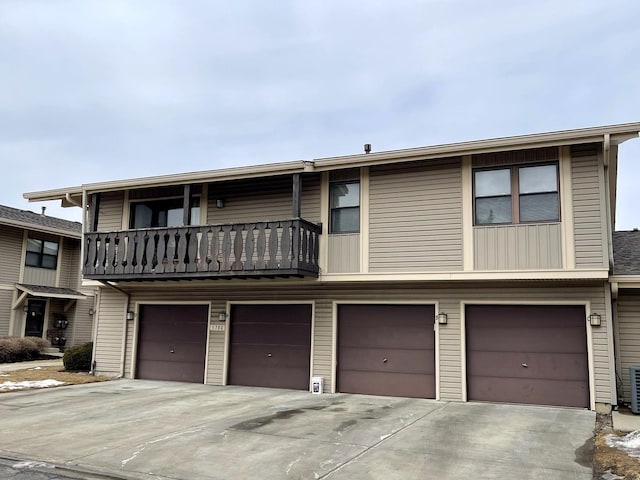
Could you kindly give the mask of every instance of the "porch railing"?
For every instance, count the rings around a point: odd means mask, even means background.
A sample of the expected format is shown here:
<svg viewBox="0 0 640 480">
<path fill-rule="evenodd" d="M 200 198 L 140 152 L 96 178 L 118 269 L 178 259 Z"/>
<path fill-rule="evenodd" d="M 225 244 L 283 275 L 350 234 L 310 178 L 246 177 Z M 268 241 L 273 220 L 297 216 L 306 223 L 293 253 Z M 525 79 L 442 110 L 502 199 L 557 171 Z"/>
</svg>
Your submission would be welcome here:
<svg viewBox="0 0 640 480">
<path fill-rule="evenodd" d="M 86 278 L 108 280 L 141 280 L 145 278 L 235 277 L 286 276 L 318 276 L 318 266 L 320 226 L 301 219 L 282 220 L 247 223 L 128 230 L 111 232 L 93 232 L 84 234 L 85 252 L 83 263 L 83 273 Z"/>
</svg>

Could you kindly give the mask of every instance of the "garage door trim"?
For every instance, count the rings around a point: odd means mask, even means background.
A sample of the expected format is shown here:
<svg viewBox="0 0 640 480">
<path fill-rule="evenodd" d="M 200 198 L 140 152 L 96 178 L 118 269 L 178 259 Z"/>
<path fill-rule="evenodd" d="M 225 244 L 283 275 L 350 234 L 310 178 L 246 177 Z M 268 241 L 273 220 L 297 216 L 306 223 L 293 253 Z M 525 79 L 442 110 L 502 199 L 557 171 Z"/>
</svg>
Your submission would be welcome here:
<svg viewBox="0 0 640 480">
<path fill-rule="evenodd" d="M 207 306 L 208 310 L 207 327 L 207 333 L 205 349 L 204 384 L 207 384 L 210 333 L 211 317 L 211 302 L 203 301 L 159 301 L 147 300 L 143 301 L 138 301 L 134 303 L 134 322 L 127 321 L 125 311 L 125 324 L 123 334 L 123 344 L 126 344 L 128 329 L 131 328 L 130 323 L 133 323 L 133 331 L 132 336 L 133 342 L 131 354 L 131 378 L 137 378 L 137 355 L 139 338 L 140 307 L 144 305 L 200 305 Z M 125 358 L 124 353 L 125 345 L 123 345 L 123 363 Z M 124 369 L 124 364 L 122 368 Z"/>
<path fill-rule="evenodd" d="M 292 301 L 280 300 L 276 301 L 272 300 L 254 300 L 252 301 L 227 301 L 225 308 L 225 332 L 223 364 L 223 370 L 222 385 L 228 385 L 229 371 L 228 371 L 230 359 L 230 333 L 231 326 L 230 317 L 232 305 L 311 305 L 311 325 L 310 348 L 309 390 L 311 386 L 311 378 L 314 370 L 314 349 L 315 327 L 315 300 L 306 300 L 302 301 L 290 300 Z"/>
<path fill-rule="evenodd" d="M 427 299 L 418 301 L 404 300 L 395 300 L 341 300 L 332 302 L 332 361 L 331 370 L 332 374 L 331 385 L 331 393 L 336 393 L 337 385 L 337 372 L 338 338 L 337 339 L 338 325 L 338 305 L 422 305 L 433 306 L 436 313 L 440 312 L 439 302 L 435 300 L 431 300 Z M 439 366 L 440 336 L 440 325 L 434 318 L 434 339 L 435 343 L 434 347 L 435 351 L 435 400 L 440 400 L 440 370 Z"/>
<path fill-rule="evenodd" d="M 472 301 L 460 301 L 461 328 L 460 332 L 461 344 L 461 369 L 462 391 L 462 401 L 467 402 L 468 398 L 467 373 L 466 336 L 466 307 L 476 305 L 494 305 L 498 306 L 502 305 L 523 306 L 570 306 L 583 307 L 585 311 L 586 338 L 587 344 L 588 380 L 589 385 L 590 409 L 595 411 L 595 383 L 592 332 L 592 328 L 587 319 L 591 312 L 591 301 L 585 301 L 508 301 L 492 300 Z M 608 315 L 604 312 L 599 312 L 603 317 L 603 323 Z"/>
</svg>

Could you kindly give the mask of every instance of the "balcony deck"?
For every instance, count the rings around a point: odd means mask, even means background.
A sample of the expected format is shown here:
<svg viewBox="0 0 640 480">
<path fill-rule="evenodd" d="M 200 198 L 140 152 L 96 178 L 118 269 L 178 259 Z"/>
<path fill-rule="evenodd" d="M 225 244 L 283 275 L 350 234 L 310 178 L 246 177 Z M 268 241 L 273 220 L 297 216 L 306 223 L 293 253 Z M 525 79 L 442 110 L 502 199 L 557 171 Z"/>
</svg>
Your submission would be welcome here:
<svg viewBox="0 0 640 480">
<path fill-rule="evenodd" d="M 318 277 L 319 236 L 322 230 L 321 226 L 298 218 L 294 219 L 247 223 L 129 230 L 110 232 L 93 232 L 84 234 L 83 276 L 88 279 L 118 281 L 171 280 L 205 278 L 209 279 L 299 277 Z"/>
</svg>

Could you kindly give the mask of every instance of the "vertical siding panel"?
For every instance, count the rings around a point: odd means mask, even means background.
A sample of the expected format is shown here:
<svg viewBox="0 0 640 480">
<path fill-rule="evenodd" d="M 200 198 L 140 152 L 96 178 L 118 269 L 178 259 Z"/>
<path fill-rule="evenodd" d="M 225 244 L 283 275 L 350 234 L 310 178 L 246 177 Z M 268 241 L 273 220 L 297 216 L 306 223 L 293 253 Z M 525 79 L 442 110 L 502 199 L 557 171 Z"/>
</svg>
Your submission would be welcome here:
<svg viewBox="0 0 640 480">
<path fill-rule="evenodd" d="M 23 231 L 20 229 L 4 225 L 0 230 L 0 284 L 12 284 L 19 281 L 23 244 Z"/>
<path fill-rule="evenodd" d="M 97 337 L 95 348 L 96 362 L 96 373 L 112 376 L 116 376 L 120 373 L 122 344 L 124 329 L 126 301 L 126 297 L 122 294 L 107 288 L 102 288 L 100 297 L 99 314 Z"/>
<path fill-rule="evenodd" d="M 0 336 L 6 336 L 10 334 L 9 329 L 10 320 L 12 312 L 13 290 L 8 290 L 0 289 Z"/>
<path fill-rule="evenodd" d="M 337 273 L 360 272 L 360 234 L 337 234 L 328 236 L 328 250 L 329 252 L 327 269 L 329 273 Z"/>
<path fill-rule="evenodd" d="M 603 253 L 602 228 L 602 214 L 600 196 L 599 165 L 597 152 L 587 154 L 572 149 L 571 155 L 572 185 L 572 195 L 574 212 L 574 233 L 576 268 L 602 268 L 607 266 Z"/>
<path fill-rule="evenodd" d="M 23 278 L 23 283 L 32 285 L 55 286 L 57 271 L 49 269 L 41 268 L 27 267 L 25 266 Z"/>
<path fill-rule="evenodd" d="M 618 372 L 622 381 L 622 389 L 619 393 L 620 397 L 625 401 L 631 401 L 631 394 L 629 372 L 629 367 L 640 365 L 640 295 L 620 294 L 617 300 L 617 324 L 619 339 L 619 354 L 621 370 Z"/>
<path fill-rule="evenodd" d="M 122 229 L 122 215 L 124 199 L 124 193 L 120 191 L 121 192 L 106 192 L 101 194 L 98 216 L 98 231 L 117 231 Z"/>
<path fill-rule="evenodd" d="M 461 163 L 459 159 L 449 160 L 414 162 L 401 166 L 378 166 L 370 168 L 369 223 L 369 268 L 370 272 L 409 271 L 459 271 L 463 269 L 462 258 L 462 244 Z"/>
</svg>

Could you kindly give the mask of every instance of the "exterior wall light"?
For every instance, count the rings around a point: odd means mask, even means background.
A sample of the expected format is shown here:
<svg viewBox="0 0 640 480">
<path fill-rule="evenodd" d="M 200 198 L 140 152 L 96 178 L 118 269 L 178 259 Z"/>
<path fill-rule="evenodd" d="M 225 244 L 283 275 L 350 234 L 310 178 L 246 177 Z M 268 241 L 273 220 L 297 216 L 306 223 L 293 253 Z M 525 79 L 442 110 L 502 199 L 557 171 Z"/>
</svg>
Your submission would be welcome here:
<svg viewBox="0 0 640 480">
<path fill-rule="evenodd" d="M 442 312 L 441 312 L 437 314 L 436 317 L 438 324 L 447 324 L 448 318 L 446 313 Z"/>
<path fill-rule="evenodd" d="M 218 199 L 216 199 L 216 208 L 220 209 L 223 208 L 224 208 L 224 200 L 220 198 Z"/>
<path fill-rule="evenodd" d="M 88 312 L 89 316 L 93 316 L 95 312 L 93 308 L 90 308 Z"/>
<path fill-rule="evenodd" d="M 601 315 L 597 313 L 591 313 L 588 317 L 589 322 L 591 326 L 600 326 L 601 324 Z"/>
<path fill-rule="evenodd" d="M 28 313 L 29 309 L 28 305 L 25 304 L 23 307 L 23 311 L 24 313 Z"/>
<path fill-rule="evenodd" d="M 226 312 L 222 311 L 224 312 L 220 312 L 218 318 L 219 322 L 226 322 L 227 316 Z"/>
<path fill-rule="evenodd" d="M 134 319 L 135 315 L 133 311 L 128 311 L 126 315 L 126 319 L 130 321 Z"/>
</svg>

